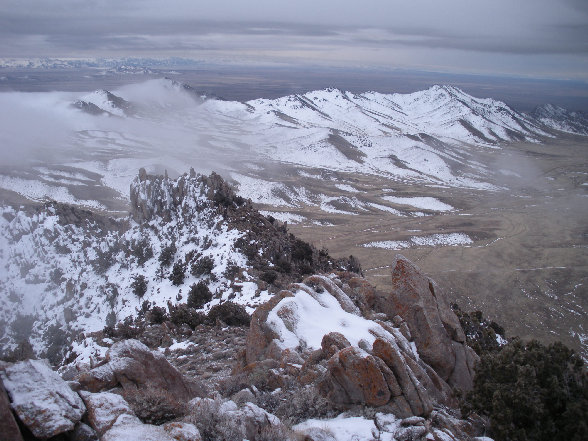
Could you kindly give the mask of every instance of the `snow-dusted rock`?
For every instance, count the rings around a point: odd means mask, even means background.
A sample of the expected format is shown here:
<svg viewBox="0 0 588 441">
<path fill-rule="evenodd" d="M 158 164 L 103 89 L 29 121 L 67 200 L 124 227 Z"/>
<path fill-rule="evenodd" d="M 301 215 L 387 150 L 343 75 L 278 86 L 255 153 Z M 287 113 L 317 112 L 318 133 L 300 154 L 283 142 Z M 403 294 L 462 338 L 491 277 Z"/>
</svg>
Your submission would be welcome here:
<svg viewBox="0 0 588 441">
<path fill-rule="evenodd" d="M 114 344 L 106 353 L 106 363 L 80 375 L 79 381 L 83 388 L 95 392 L 116 386 L 120 386 L 124 389 L 131 388 L 131 389 L 152 387 L 166 390 L 172 394 L 180 400 L 188 400 L 194 396 L 189 385 L 178 371 L 168 362 L 163 354 L 157 351 L 152 351 L 142 343 L 133 339 L 129 339 Z"/>
<path fill-rule="evenodd" d="M 95 393 L 81 392 L 80 394 L 87 408 L 87 417 L 88 421 L 94 430 L 101 436 L 110 429 L 121 415 L 128 415 L 135 418 L 134 414 L 127 403 L 121 395 L 108 392 Z M 136 422 L 140 422 L 137 418 Z"/>
<path fill-rule="evenodd" d="M 199 431 L 197 427 L 192 424 L 184 422 L 171 422 L 163 425 L 163 429 L 176 441 L 201 441 L 201 436 Z"/>
<path fill-rule="evenodd" d="M 12 406 L 19 418 L 31 431 L 37 438 L 48 438 L 67 431 L 71 431 L 85 412 L 85 406 L 78 394 L 72 391 L 66 382 L 43 360 L 27 360 L 8 365 L 0 372 L 5 387 L 11 398 Z"/>
<path fill-rule="evenodd" d="M 101 441 L 176 441 L 163 427 L 146 424 L 141 423 L 138 419 L 129 417 L 129 415 L 124 414 L 119 416 L 113 426 L 101 437 Z"/>
<path fill-rule="evenodd" d="M 95 430 L 86 424 L 79 422 L 75 427 L 73 431 L 70 436 L 70 441 L 99 441 L 99 437 Z"/>
</svg>

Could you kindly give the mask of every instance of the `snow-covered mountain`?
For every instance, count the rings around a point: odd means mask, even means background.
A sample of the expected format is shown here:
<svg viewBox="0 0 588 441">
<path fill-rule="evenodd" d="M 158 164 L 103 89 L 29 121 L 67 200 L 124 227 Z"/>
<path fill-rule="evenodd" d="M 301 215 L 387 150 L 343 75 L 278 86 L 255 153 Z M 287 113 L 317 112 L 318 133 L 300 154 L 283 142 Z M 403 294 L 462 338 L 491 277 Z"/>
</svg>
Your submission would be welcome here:
<svg viewBox="0 0 588 441">
<path fill-rule="evenodd" d="M 294 95 L 274 100 L 255 100 L 247 103 L 254 114 L 269 114 L 295 125 L 308 126 L 317 125 L 326 126 L 343 131 L 364 131 L 366 135 L 379 135 L 386 133 L 413 135 L 425 134 L 446 142 L 480 143 L 489 144 L 519 140 L 534 141 L 547 134 L 534 121 L 510 108 L 504 103 L 490 98 L 482 99 L 472 97 L 456 87 L 446 86 L 434 86 L 429 89 L 409 94 L 384 94 L 373 92 L 354 94 L 336 89 L 329 89 L 314 91 L 301 95 Z"/>
<path fill-rule="evenodd" d="M 574 134 L 588 135 L 588 115 L 582 112 L 573 112 L 561 107 L 549 104 L 536 107 L 530 114 L 530 116 L 545 125 L 553 129 Z"/>
</svg>

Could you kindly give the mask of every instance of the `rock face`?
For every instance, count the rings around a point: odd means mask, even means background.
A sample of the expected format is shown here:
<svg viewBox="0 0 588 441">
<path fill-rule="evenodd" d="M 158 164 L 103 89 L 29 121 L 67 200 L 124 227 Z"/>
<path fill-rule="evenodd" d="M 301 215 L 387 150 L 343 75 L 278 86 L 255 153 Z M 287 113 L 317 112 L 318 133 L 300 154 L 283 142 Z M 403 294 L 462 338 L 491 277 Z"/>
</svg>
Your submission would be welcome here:
<svg viewBox="0 0 588 441">
<path fill-rule="evenodd" d="M 17 424 L 12 413 L 7 395 L 0 378 L 0 441 L 22 441 L 23 439 Z"/>
<path fill-rule="evenodd" d="M 131 339 L 116 343 L 107 351 L 104 363 L 81 375 L 79 381 L 83 389 L 93 392 L 97 392 L 119 386 L 125 389 L 131 389 L 152 387 L 166 390 L 172 394 L 180 400 L 189 400 L 193 395 L 190 385 L 185 381 L 180 373 L 166 360 L 164 355 L 156 351 L 152 352 L 148 347 L 136 340 Z"/>
<path fill-rule="evenodd" d="M 407 325 L 416 345 L 420 357 L 445 381 L 451 386 L 464 390 L 470 390 L 473 386 L 473 367 L 477 360 L 477 356 L 472 349 L 465 344 L 465 336 L 457 317 L 450 307 L 438 286 L 429 278 L 421 273 L 417 266 L 402 256 L 398 254 L 393 265 L 392 276 L 392 290 L 388 293 L 380 295 L 376 302 L 376 307 L 391 319 L 397 316 L 401 317 Z"/>
<path fill-rule="evenodd" d="M 436 403 L 451 406 L 456 405 L 451 386 L 456 386 L 466 390 L 471 388 L 473 368 L 476 361 L 472 351 L 465 343 L 465 337 L 457 318 L 432 281 L 420 273 L 418 269 L 404 258 L 398 256 L 394 271 L 394 291 L 386 294 L 379 293 L 363 279 L 352 274 L 344 273 L 309 277 L 300 284 L 293 284 L 256 310 L 253 315 L 241 372 L 247 373 L 267 366 L 273 384 L 279 387 L 280 381 L 274 381 L 280 375 L 292 377 L 303 384 L 315 384 L 321 393 L 337 406 L 365 405 L 384 408 L 401 417 L 430 415 Z"/>
<path fill-rule="evenodd" d="M 7 365 L 0 373 L 5 387 L 12 401 L 12 407 L 20 419 L 31 431 L 38 438 L 48 438 L 73 429 L 84 413 L 86 408 L 78 394 L 72 391 L 66 382 L 59 377 L 44 360 L 27 360 Z"/>
</svg>

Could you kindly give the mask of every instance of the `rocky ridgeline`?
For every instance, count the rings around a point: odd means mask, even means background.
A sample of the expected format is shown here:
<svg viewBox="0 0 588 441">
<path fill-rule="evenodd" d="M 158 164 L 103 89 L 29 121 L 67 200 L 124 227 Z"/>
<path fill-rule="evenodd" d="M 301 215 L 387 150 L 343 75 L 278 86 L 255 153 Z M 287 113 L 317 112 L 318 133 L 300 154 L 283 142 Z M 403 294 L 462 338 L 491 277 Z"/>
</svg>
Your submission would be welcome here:
<svg viewBox="0 0 588 441">
<path fill-rule="evenodd" d="M 340 439 L 334 426 L 352 423 L 358 440 L 468 440 L 483 434 L 481 420 L 459 418 L 454 388 L 464 391 L 471 388 L 476 355 L 465 343 L 464 333 L 438 286 L 402 256 L 397 256 L 392 269 L 393 289 L 388 293 L 379 292 L 358 274 L 343 271 L 314 274 L 280 291 L 253 313 L 244 346 L 234 345 L 232 354 L 225 363 L 233 366 L 233 373 L 220 372 L 216 381 L 204 383 L 204 374 L 184 367 L 204 362 L 209 349 L 228 336 L 226 324 L 221 321 L 211 328 L 199 327 L 181 337 L 167 321 L 158 326 L 171 332 L 174 341 L 163 351 L 160 340 L 151 344 L 152 349 L 134 339 L 113 342 L 103 358 L 92 364 L 74 363 L 61 369 L 62 378 L 44 361 L 30 360 L 0 365 L 0 375 L 8 396 L 0 397 L 1 430 L 9 439 L 126 440 L 289 440 L 328 441 Z"/>
</svg>

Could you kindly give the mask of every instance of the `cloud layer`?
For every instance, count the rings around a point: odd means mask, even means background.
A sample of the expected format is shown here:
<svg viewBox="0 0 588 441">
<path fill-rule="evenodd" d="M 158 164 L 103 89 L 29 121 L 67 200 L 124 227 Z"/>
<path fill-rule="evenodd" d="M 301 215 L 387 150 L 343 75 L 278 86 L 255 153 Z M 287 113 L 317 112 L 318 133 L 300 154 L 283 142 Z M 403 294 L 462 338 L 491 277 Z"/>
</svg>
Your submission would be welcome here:
<svg viewBox="0 0 588 441">
<path fill-rule="evenodd" d="M 255 1 L 219 0 L 215 1 L 163 0 L 56 0 L 52 2 L 37 0 L 19 1 L 5 0 L 0 18 L 0 57 L 126 56 L 135 55 L 192 57 L 214 61 L 223 60 L 256 62 L 313 63 L 341 65 L 374 65 L 392 67 L 436 69 L 457 72 L 497 73 L 587 79 L 588 65 L 588 4 L 580 0 L 564 0 L 556 2 L 549 0 L 496 0 L 489 2 L 462 0 L 415 0 L 411 1 L 379 0 L 354 1 L 342 0 Z"/>
</svg>

